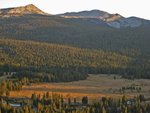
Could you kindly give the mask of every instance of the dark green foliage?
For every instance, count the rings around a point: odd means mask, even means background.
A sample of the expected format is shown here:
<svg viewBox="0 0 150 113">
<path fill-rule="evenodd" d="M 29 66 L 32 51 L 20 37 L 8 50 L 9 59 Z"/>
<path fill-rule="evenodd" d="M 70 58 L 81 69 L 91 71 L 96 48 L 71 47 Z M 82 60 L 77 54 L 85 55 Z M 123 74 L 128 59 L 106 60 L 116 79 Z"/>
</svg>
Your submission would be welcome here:
<svg viewBox="0 0 150 113">
<path fill-rule="evenodd" d="M 0 35 L 5 37 L 19 39 L 27 40 L 42 41 L 52 43 L 63 44 L 72 45 L 77 47 L 86 48 L 91 48 L 108 50 L 115 51 L 121 51 L 123 50 L 127 52 L 127 50 L 133 50 L 144 53 L 150 53 L 149 49 L 150 35 L 150 31 L 149 33 L 150 26 L 143 26 L 135 28 L 125 28 L 117 29 L 111 28 L 104 24 L 99 20 L 97 19 L 68 19 L 62 18 L 55 16 L 49 16 L 31 15 L 28 15 L 20 17 L 2 18 L 0 20 L 0 31 L 1 31 Z"/>
<path fill-rule="evenodd" d="M 15 80 L 4 80 L 4 81 L 0 83 L 0 95 L 4 95 L 9 96 L 11 90 L 12 91 L 17 90 L 21 90 L 22 89 L 23 81 Z"/>
<path fill-rule="evenodd" d="M 0 65 L 3 64 L 3 68 L 0 69 L 5 71 L 10 70 L 15 67 L 19 67 L 23 68 L 24 66 L 32 68 L 36 66 L 37 67 L 41 66 L 47 68 L 49 66 L 53 67 L 57 65 L 62 68 L 65 67 L 74 67 L 85 68 L 91 73 L 116 73 L 116 65 L 118 69 L 120 66 L 119 72 L 124 74 L 126 78 L 130 78 L 132 74 L 136 78 L 150 78 L 150 49 L 149 51 L 150 46 L 149 41 L 150 43 L 150 31 L 149 33 L 150 26 L 146 25 L 135 28 L 131 28 L 127 27 L 128 28 L 115 29 L 109 27 L 98 19 L 67 19 L 53 16 L 29 15 L 25 15 L 27 16 L 4 18 L 0 18 L 0 37 L 5 39 L 5 37 L 13 39 L 30 40 L 51 43 L 58 44 L 69 45 L 82 48 L 97 49 L 96 54 L 99 49 L 101 54 L 102 50 L 107 51 L 116 52 L 128 57 L 133 57 L 132 62 L 127 66 L 126 65 L 127 62 L 122 62 L 122 58 L 117 56 L 112 59 L 109 56 L 112 56 L 112 54 L 106 54 L 102 57 L 91 56 L 90 53 L 95 55 L 95 51 L 94 53 L 88 50 L 88 52 L 84 50 L 84 54 L 78 56 L 78 54 L 69 54 L 63 55 L 70 52 L 66 50 L 67 47 L 61 51 L 61 49 L 57 49 L 54 47 L 57 52 L 49 50 L 44 47 L 44 49 L 39 48 L 31 46 L 32 44 L 31 42 L 29 47 L 23 47 L 26 50 L 22 50 L 22 46 L 20 48 L 20 53 L 17 49 L 18 56 L 16 59 L 20 59 L 17 61 L 14 59 L 11 59 L 12 61 L 5 59 L 8 57 L 16 57 L 16 51 L 12 51 L 13 49 L 8 48 L 4 46 L 6 52 L 0 63 Z M 57 58 L 47 57 L 40 57 L 46 54 L 55 56 Z M 116 59 L 121 60 L 119 61 L 120 65 L 116 64 Z M 99 61 L 93 62 L 96 59 L 103 59 Z M 127 67 L 123 72 L 122 67 Z M 107 60 L 104 60 L 104 57 L 109 57 Z M 80 53 L 80 51 L 75 51 L 75 53 Z M 33 51 L 28 52 L 28 49 L 30 49 Z M 115 61 L 115 67 L 113 62 L 109 61 Z M 46 59 L 48 62 L 43 63 Z M 10 63 L 12 63 L 13 67 L 10 66 Z M 26 57 L 23 55 L 27 53 Z M 37 44 L 38 47 L 41 44 Z M 58 56 L 62 56 L 59 58 L 58 60 Z M 64 50 L 67 52 L 65 54 Z M 33 56 L 35 58 L 33 61 Z M 73 61 L 69 59 L 74 59 Z M 13 63 L 11 62 L 16 62 L 18 63 Z M 5 64 L 2 63 L 5 62 Z"/>
<path fill-rule="evenodd" d="M 47 73 L 43 72 L 32 72 L 32 70 L 30 71 L 24 71 L 16 72 L 18 73 L 10 78 L 13 78 L 18 79 L 18 78 L 22 79 L 24 77 L 28 78 L 29 82 L 33 83 L 46 82 L 67 82 L 74 81 L 83 80 L 87 78 L 88 74 L 85 72 L 83 72 L 79 70 L 74 70 L 70 68 L 65 69 L 53 68 L 54 69 L 49 69 Z M 39 69 L 38 71 L 40 71 Z"/>
<path fill-rule="evenodd" d="M 0 112 L 5 113 L 149 113 L 150 111 L 150 105 L 144 101 L 140 101 L 141 95 L 134 98 L 127 98 L 124 96 L 121 98 L 116 99 L 114 98 L 107 98 L 105 97 L 101 98 L 95 102 L 88 104 L 88 97 L 83 97 L 82 99 L 82 103 L 80 102 L 75 101 L 73 102 L 70 101 L 70 98 L 68 98 L 69 102 L 63 101 L 66 100 L 63 96 L 55 93 L 49 94 L 49 92 L 45 93 L 44 92 L 43 96 L 35 95 L 37 94 L 32 94 L 32 96 L 25 105 L 24 101 L 21 107 L 12 107 L 9 102 L 7 104 L 3 101 L 6 101 L 7 103 L 7 99 L 5 100 L 1 99 L 0 102 Z M 20 101 L 22 101 L 21 98 Z"/>
<path fill-rule="evenodd" d="M 87 105 L 88 103 L 88 97 L 86 96 L 87 97 L 83 97 L 82 100 L 82 104 Z"/>
<path fill-rule="evenodd" d="M 12 40 L 0 39 L 0 43 L 1 47 L 0 52 L 1 53 L 0 60 L 0 66 L 1 72 L 17 72 L 16 76 L 19 77 L 28 77 L 31 82 L 34 79 L 35 82 L 56 82 L 65 81 L 65 82 L 69 81 L 85 79 L 86 78 L 88 73 L 123 73 L 132 60 L 132 58 L 112 52 L 107 52 L 100 50 L 81 49 L 67 46 L 50 44 L 42 43 L 27 41 L 22 41 Z"/>
<path fill-rule="evenodd" d="M 7 66 L 12 66 L 22 68 L 31 67 L 35 68 L 42 67 L 42 68 L 55 67 L 65 68 L 78 67 L 84 68 L 89 67 L 94 68 L 99 67 L 99 68 L 103 67 L 108 68 L 123 68 L 127 67 L 128 63 L 130 62 L 131 58 L 124 55 L 117 54 L 112 52 L 107 52 L 100 50 L 92 50 L 75 48 L 67 46 L 42 43 L 38 43 L 29 41 L 22 41 L 12 40 L 0 39 L 0 43 L 1 47 L 0 51 L 1 53 L 1 61 L 0 65 L 5 66 L 6 69 L 10 67 Z"/>
<path fill-rule="evenodd" d="M 132 55 L 130 54 L 125 55 L 113 52 L 108 52 L 100 50 L 83 49 L 60 45 L 53 44 L 41 43 L 29 41 L 21 41 L 4 39 L 0 39 L 0 71 L 1 73 L 6 72 L 18 72 L 18 75 L 27 76 L 31 76 L 37 74 L 36 77 L 41 80 L 36 80 L 40 82 L 42 81 L 46 82 L 50 81 L 55 82 L 64 81 L 68 81 L 84 79 L 86 78 L 88 73 L 95 73 L 95 74 L 99 73 L 116 74 L 120 74 L 125 75 L 123 76 L 130 79 L 139 78 L 149 78 L 150 71 L 149 67 L 150 69 L 149 56 L 144 59 L 144 55 L 141 59 L 137 59 L 139 55 L 135 52 L 132 53 Z M 71 75 L 73 76 L 68 76 Z M 79 76 L 82 75 L 84 76 Z"/>
</svg>

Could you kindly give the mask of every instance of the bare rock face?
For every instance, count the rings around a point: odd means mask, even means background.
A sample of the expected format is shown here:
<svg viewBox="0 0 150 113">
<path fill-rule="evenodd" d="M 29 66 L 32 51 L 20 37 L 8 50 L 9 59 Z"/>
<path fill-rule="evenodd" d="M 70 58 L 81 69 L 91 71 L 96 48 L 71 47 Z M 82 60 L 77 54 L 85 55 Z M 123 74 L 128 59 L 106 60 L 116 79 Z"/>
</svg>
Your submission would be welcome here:
<svg viewBox="0 0 150 113">
<path fill-rule="evenodd" d="M 77 12 L 73 12 L 61 14 L 59 14 L 59 16 L 67 18 L 94 18 L 103 19 L 109 17 L 109 13 L 103 11 L 97 10 L 93 10 L 89 11 L 85 11 Z"/>
<path fill-rule="evenodd" d="M 149 25 L 150 23 L 150 21 L 149 20 L 145 20 L 141 18 L 135 17 L 130 17 L 128 18 L 121 18 L 115 21 L 108 22 L 108 25 L 115 28 L 129 27 L 133 27 L 131 28 L 135 27 L 138 27 L 144 25 Z"/>
<path fill-rule="evenodd" d="M 119 19 L 124 18 L 124 17 L 118 14 L 113 14 L 111 15 L 107 18 L 104 20 L 107 22 L 111 22 Z"/>
<path fill-rule="evenodd" d="M 21 16 L 27 14 L 36 14 L 47 15 L 47 14 L 32 4 L 28 4 L 30 5 L 13 8 L 3 9 L 0 11 L 0 16 L 6 17 L 15 16 Z"/>
<path fill-rule="evenodd" d="M 78 12 L 74 12 L 62 14 L 58 15 L 65 18 L 95 18 L 100 19 L 104 21 L 109 22 L 117 20 L 121 18 L 122 18 L 122 16 L 118 14 L 110 14 L 104 11 L 96 10 L 92 10 L 90 11 L 86 11 Z"/>
</svg>

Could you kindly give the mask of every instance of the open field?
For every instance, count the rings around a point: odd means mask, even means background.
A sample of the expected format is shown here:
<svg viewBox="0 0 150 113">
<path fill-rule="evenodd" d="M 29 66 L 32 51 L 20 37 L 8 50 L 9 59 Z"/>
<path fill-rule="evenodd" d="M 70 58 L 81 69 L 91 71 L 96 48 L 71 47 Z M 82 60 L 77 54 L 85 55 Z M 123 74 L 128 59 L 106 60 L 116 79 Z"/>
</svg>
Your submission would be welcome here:
<svg viewBox="0 0 150 113">
<path fill-rule="evenodd" d="M 99 74 L 101 75 L 91 75 L 85 80 L 72 82 L 64 83 L 46 83 L 34 84 L 30 86 L 23 86 L 23 90 L 21 91 L 17 91 L 11 92 L 10 96 L 13 97 L 31 97 L 31 94 L 35 92 L 35 93 L 43 95 L 42 94 L 45 92 L 53 92 L 60 93 L 66 98 L 68 97 L 75 98 L 79 99 L 84 96 L 88 96 L 91 100 L 100 98 L 98 97 L 106 96 L 110 96 L 116 98 L 122 96 L 123 94 L 119 92 L 119 89 L 123 87 L 131 86 L 133 85 L 137 87 L 141 87 L 141 91 L 135 91 L 137 90 L 130 91 L 132 90 L 126 90 L 125 93 L 128 97 L 132 97 L 138 94 L 143 94 L 147 97 L 150 97 L 150 80 L 143 79 L 135 80 L 130 80 L 124 79 L 117 75 L 115 80 L 114 77 L 116 75 L 105 75 Z"/>
</svg>

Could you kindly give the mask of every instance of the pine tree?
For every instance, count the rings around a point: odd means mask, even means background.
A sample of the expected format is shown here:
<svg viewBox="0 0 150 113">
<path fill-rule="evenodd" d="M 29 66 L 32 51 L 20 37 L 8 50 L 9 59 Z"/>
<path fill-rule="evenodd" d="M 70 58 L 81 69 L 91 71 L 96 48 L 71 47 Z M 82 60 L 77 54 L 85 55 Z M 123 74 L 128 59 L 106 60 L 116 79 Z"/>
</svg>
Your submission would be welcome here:
<svg viewBox="0 0 150 113">
<path fill-rule="evenodd" d="M 6 93 L 7 98 L 10 94 L 10 91 L 8 89 L 6 92 Z"/>
<path fill-rule="evenodd" d="M 49 92 L 46 92 L 46 98 L 49 99 L 50 95 L 49 96 Z"/>
<path fill-rule="evenodd" d="M 12 80 L 9 80 L 8 85 L 8 90 L 12 91 L 12 87 L 13 85 Z"/>
<path fill-rule="evenodd" d="M 29 113 L 28 107 L 26 106 L 25 105 L 24 112 L 25 113 Z"/>
<path fill-rule="evenodd" d="M 69 97 L 68 99 L 68 103 L 70 106 L 71 102 L 71 99 Z"/>
<path fill-rule="evenodd" d="M 74 99 L 74 103 L 76 103 L 77 102 L 75 97 Z"/>
</svg>

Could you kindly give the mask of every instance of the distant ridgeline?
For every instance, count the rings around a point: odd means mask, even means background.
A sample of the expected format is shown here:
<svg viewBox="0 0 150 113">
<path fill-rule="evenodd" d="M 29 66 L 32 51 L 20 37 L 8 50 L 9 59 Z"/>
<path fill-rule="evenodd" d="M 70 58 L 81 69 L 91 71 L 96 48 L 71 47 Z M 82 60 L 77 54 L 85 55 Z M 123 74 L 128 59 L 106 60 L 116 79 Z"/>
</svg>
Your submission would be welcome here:
<svg viewBox="0 0 150 113">
<path fill-rule="evenodd" d="M 148 68 L 140 68 L 138 64 L 134 63 L 136 59 L 133 57 L 117 53 L 111 52 L 106 52 L 101 50 L 83 49 L 67 46 L 52 44 L 43 43 L 28 41 L 22 41 L 6 39 L 0 39 L 0 71 L 1 73 L 8 72 L 16 72 L 18 77 L 27 77 L 31 79 L 31 82 L 33 78 L 35 82 L 36 81 L 53 82 L 66 81 L 70 81 L 84 79 L 88 76 L 89 73 L 98 74 L 96 73 L 116 74 L 131 75 L 135 75 L 138 77 L 148 77 L 147 74 L 148 70 L 144 70 Z"/>
</svg>

